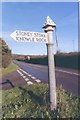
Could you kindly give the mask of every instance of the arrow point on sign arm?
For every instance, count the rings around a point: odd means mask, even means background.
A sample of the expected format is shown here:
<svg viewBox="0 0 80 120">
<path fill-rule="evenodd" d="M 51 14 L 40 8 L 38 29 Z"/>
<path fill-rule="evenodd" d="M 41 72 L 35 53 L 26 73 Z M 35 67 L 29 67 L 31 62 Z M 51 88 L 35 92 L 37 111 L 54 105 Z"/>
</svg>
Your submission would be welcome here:
<svg viewBox="0 0 80 120">
<path fill-rule="evenodd" d="M 16 33 L 15 35 L 16 31 L 15 31 L 9 36 L 13 39 L 16 40 Z"/>
</svg>

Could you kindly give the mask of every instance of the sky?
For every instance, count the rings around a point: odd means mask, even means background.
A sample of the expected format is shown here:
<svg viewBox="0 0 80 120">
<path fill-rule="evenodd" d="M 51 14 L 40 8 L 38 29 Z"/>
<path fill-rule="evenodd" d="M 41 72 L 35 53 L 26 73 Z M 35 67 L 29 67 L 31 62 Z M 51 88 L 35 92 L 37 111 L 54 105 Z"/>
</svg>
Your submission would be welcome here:
<svg viewBox="0 0 80 120">
<path fill-rule="evenodd" d="M 10 36 L 10 34 L 14 32 L 16 30 L 28 31 L 37 32 L 43 32 L 44 34 L 44 29 L 42 29 L 42 28 L 47 16 L 51 16 L 50 17 L 56 24 L 56 29 L 58 41 L 59 49 L 62 52 L 69 52 L 78 51 L 78 3 L 76 2 L 3 2 L 2 5 L 2 37 L 1 34 L 1 28 L 0 31 L 0 36 L 5 40 L 9 47 L 12 51 L 13 54 L 17 54 L 32 55 L 46 55 L 47 53 L 47 47 L 45 43 L 35 43 L 29 42 L 31 43 L 25 42 L 17 42 L 13 39 Z M 53 49 L 53 53 L 55 53 L 57 49 L 56 46 L 56 39 L 55 30 L 53 33 L 53 42 L 54 44 Z M 0 27 L 1 25 L 1 18 L 0 20 Z M 1 2 L 0 5 L 1 7 Z"/>
</svg>

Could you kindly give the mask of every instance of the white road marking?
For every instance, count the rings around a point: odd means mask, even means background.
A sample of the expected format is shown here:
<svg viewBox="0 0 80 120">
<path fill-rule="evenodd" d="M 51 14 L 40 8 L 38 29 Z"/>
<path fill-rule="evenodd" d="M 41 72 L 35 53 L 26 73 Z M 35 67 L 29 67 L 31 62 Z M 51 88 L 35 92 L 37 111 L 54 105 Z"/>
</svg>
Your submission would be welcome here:
<svg viewBox="0 0 80 120">
<path fill-rule="evenodd" d="M 20 75 L 24 74 L 22 73 L 21 71 Z"/>
<path fill-rule="evenodd" d="M 21 73 L 20 71 L 20 75 L 24 75 Z"/>
<path fill-rule="evenodd" d="M 34 83 L 30 81 L 26 83 L 29 85 Z"/>
<path fill-rule="evenodd" d="M 22 72 L 26 74 L 33 79 L 37 79 L 35 77 L 28 73 L 22 69 L 20 69 Z M 35 82 L 39 82 L 38 83 L 42 81 L 38 80 Z M 25 78 L 24 75 L 23 78 Z"/>
<path fill-rule="evenodd" d="M 28 74 L 27 72 L 23 71 L 23 73 Z"/>
<path fill-rule="evenodd" d="M 26 76 L 21 72 L 20 71 L 20 70 L 24 72 L 25 74 L 26 72 L 21 69 L 16 71 L 24 78 L 24 79 L 27 83 L 29 85 L 34 83 L 30 81 L 28 80 L 30 79 L 26 78 Z M 33 76 L 27 73 L 27 75 L 33 79 L 38 83 L 42 82 L 40 81 L 42 80 L 37 79 Z"/>
<path fill-rule="evenodd" d="M 36 78 L 32 76 L 31 78 L 33 79 L 37 79 Z"/>
<path fill-rule="evenodd" d="M 63 72 L 69 74 L 76 75 L 80 76 L 80 74 L 76 73 L 70 72 L 64 70 L 60 70 L 56 69 L 56 71 Z"/>
<path fill-rule="evenodd" d="M 29 79 L 27 78 L 25 78 L 25 81 L 29 81 Z"/>
<path fill-rule="evenodd" d="M 38 79 L 34 80 L 39 83 L 42 81 Z"/>
<path fill-rule="evenodd" d="M 20 75 L 21 72 L 18 70 L 17 71 Z"/>
<path fill-rule="evenodd" d="M 28 74 L 29 77 L 33 76 L 29 74 Z"/>
<path fill-rule="evenodd" d="M 23 75 L 18 69 L 17 71 L 22 77 Z"/>
<path fill-rule="evenodd" d="M 21 74 L 21 76 L 24 76 L 24 74 Z"/>
<path fill-rule="evenodd" d="M 78 73 L 65 71 L 65 70 L 56 69 L 56 71 L 63 72 L 69 74 L 80 76 L 80 74 Z M 44 65 L 34 65 L 30 64 L 30 66 L 37 67 L 36 69 L 39 68 L 41 68 L 42 70 L 43 66 Z M 44 67 L 47 68 L 47 66 Z"/>
<path fill-rule="evenodd" d="M 22 71 L 24 70 L 20 68 L 21 72 Z"/>
<path fill-rule="evenodd" d="M 26 76 L 23 76 L 23 78 L 26 78 Z"/>
<path fill-rule="evenodd" d="M 28 73 L 22 69 L 20 69 L 22 72 L 28 75 Z"/>
<path fill-rule="evenodd" d="M 27 77 L 23 74 L 22 73 L 22 72 L 21 73 L 18 69 L 17 71 L 24 79 L 26 81 L 28 85 L 33 84 L 31 81 L 30 82 L 28 78 L 25 78 Z M 19 70 L 23 71 L 21 69 Z M 29 82 L 27 82 L 27 81 L 28 81 Z"/>
<path fill-rule="evenodd" d="M 18 69 L 17 71 L 20 75 L 21 76 L 24 78 L 25 78 L 27 77 L 23 75 L 25 74 L 21 73 Z"/>
<path fill-rule="evenodd" d="M 25 75 L 23 74 L 18 70 L 17 71 L 20 75 L 21 76 L 23 77 Z"/>
</svg>

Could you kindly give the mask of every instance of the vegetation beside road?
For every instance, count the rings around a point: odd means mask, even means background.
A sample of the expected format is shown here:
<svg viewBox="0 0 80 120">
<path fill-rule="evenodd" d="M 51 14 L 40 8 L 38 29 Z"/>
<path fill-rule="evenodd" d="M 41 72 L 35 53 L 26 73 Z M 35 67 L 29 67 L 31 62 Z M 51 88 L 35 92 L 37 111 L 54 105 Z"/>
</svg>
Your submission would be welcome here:
<svg viewBox="0 0 80 120">
<path fill-rule="evenodd" d="M 6 68 L 1 68 L 0 72 L 0 76 L 2 73 L 2 75 L 6 75 L 16 70 L 18 67 L 16 64 L 12 63 Z"/>
<path fill-rule="evenodd" d="M 34 64 L 47 65 L 48 65 L 48 62 L 47 57 L 43 57 L 45 58 L 33 58 L 29 60 L 25 60 L 25 62 Z"/>
<path fill-rule="evenodd" d="M 67 68 L 74 69 L 80 69 L 79 63 L 80 59 L 80 55 L 76 54 L 78 55 L 64 55 L 66 56 L 62 55 L 56 55 L 55 58 L 55 63 L 57 67 Z"/>
<path fill-rule="evenodd" d="M 55 66 L 58 67 L 64 68 L 75 69 L 79 69 L 80 71 L 80 64 L 79 66 L 80 62 L 79 64 L 80 58 L 80 54 L 78 55 L 79 54 L 73 55 L 75 54 L 71 55 L 68 55 L 58 54 L 54 56 L 55 62 Z M 40 58 L 42 57 L 38 58 L 40 57 L 37 58 L 31 58 L 30 60 L 26 59 L 22 60 L 24 59 L 21 60 L 21 58 L 16 60 L 21 61 L 34 64 L 47 65 L 48 65 L 48 61 L 47 56 L 45 57 Z"/>
<path fill-rule="evenodd" d="M 2 103 L 3 119 L 8 118 L 49 118 L 47 119 L 56 118 L 69 118 L 71 117 L 75 119 L 80 117 L 80 113 L 79 108 L 80 110 L 80 104 L 77 97 L 73 96 L 71 93 L 67 93 L 62 87 L 58 88 L 57 89 L 57 110 L 53 112 L 50 111 L 49 104 L 48 87 L 48 85 L 46 84 L 37 84 L 33 85 L 27 85 L 19 87 L 15 87 L 15 88 L 9 90 L 3 91 L 2 96 Z"/>
<path fill-rule="evenodd" d="M 11 51 L 5 41 L 1 38 L 0 39 L 0 45 L 2 49 L 1 51 L 2 57 L 1 55 L 2 59 L 2 66 L 0 67 L 5 68 L 12 62 L 12 55 Z"/>
<path fill-rule="evenodd" d="M 1 59 L 0 72 L 0 77 L 2 75 L 6 75 L 16 70 L 17 68 L 17 64 L 16 66 L 13 62 L 12 64 L 12 53 L 10 49 L 6 43 L 1 37 L 0 40 L 0 46 L 1 50 L 0 51 Z"/>
</svg>

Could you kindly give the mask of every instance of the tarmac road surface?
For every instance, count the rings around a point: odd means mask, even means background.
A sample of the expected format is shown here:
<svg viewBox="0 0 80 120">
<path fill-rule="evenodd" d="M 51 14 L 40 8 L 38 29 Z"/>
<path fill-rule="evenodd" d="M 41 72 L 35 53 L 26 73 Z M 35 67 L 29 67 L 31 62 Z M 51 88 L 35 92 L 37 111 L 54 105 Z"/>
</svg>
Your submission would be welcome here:
<svg viewBox="0 0 80 120">
<path fill-rule="evenodd" d="M 33 84 L 38 83 L 36 84 L 43 83 L 48 83 L 48 68 L 47 66 L 37 65 L 27 63 L 15 61 L 13 62 L 19 66 L 19 69 L 16 71 L 12 73 L 2 77 L 2 89 L 4 89 L 5 90 L 13 87 L 22 85 L 27 83 L 28 84 Z M 78 70 L 65 69 L 59 68 L 57 68 L 55 69 L 56 73 L 56 85 L 58 86 L 62 85 L 64 89 L 68 91 L 73 93 L 75 95 L 80 96 L 80 92 L 79 90 L 80 86 L 79 81 L 80 83 L 80 74 Z M 0 84 L 1 86 L 1 82 Z"/>
</svg>

